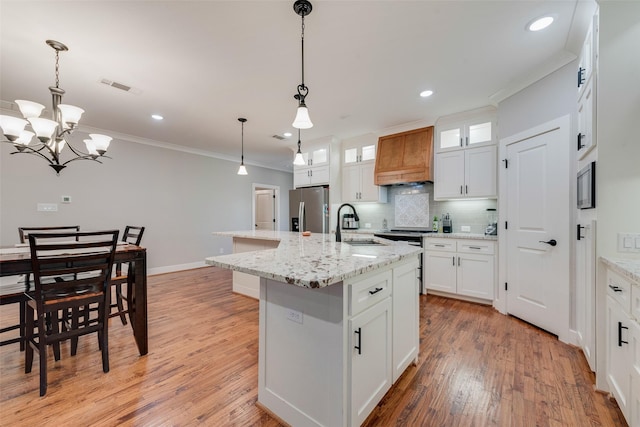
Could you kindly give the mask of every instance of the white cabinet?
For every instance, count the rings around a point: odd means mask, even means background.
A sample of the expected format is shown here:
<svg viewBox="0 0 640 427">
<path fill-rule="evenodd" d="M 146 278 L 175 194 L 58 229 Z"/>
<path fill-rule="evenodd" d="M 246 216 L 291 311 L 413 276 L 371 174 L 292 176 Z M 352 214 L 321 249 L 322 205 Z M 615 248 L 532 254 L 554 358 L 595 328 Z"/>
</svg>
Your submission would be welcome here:
<svg viewBox="0 0 640 427">
<path fill-rule="evenodd" d="M 374 202 L 387 203 L 387 188 L 382 186 L 378 186 L 374 184 L 375 161 L 376 156 L 377 140 L 375 136 L 371 134 L 345 141 L 342 148 L 342 202 Z"/>
<path fill-rule="evenodd" d="M 607 295 L 606 308 L 606 381 L 613 396 L 630 426 L 640 426 L 640 326 L 639 322 L 640 308 L 640 285 L 608 268 L 606 272 Z"/>
<path fill-rule="evenodd" d="M 392 376 L 394 384 L 409 365 L 417 359 L 419 347 L 419 280 L 418 261 L 413 262 L 393 269 L 393 308 L 393 328 L 392 359 L 393 363 Z"/>
<path fill-rule="evenodd" d="M 486 107 L 479 109 L 444 117 L 438 119 L 436 126 L 436 153 L 447 151 L 457 150 L 485 145 L 492 145 L 496 144 L 496 111 L 494 107 Z"/>
<path fill-rule="evenodd" d="M 425 249 L 423 262 L 425 286 L 427 290 L 485 300 L 493 300 L 495 293 L 496 262 L 495 253 L 495 242 L 488 240 L 462 240 L 445 238 L 445 239 L 426 237 L 424 245 Z"/>
<path fill-rule="evenodd" d="M 578 158 L 579 160 L 585 157 L 588 152 L 592 150 L 595 146 L 596 139 L 594 137 L 594 98 L 593 79 L 590 79 L 584 86 L 585 88 L 578 101 L 577 108 L 577 120 L 578 124 L 577 145 Z"/>
<path fill-rule="evenodd" d="M 322 143 L 317 145 L 312 145 L 302 154 L 306 164 L 302 166 L 294 165 L 294 188 L 318 185 L 330 185 L 331 143 Z"/>
<path fill-rule="evenodd" d="M 359 164 L 359 163 L 349 166 L 343 166 L 342 171 L 342 198 L 343 202 L 372 202 L 387 203 L 387 188 L 382 186 L 378 186 L 374 184 L 374 172 L 375 164 L 371 162 Z"/>
<path fill-rule="evenodd" d="M 438 200 L 443 199 L 476 198 L 480 197 L 493 198 L 497 197 L 496 161 L 497 153 L 495 145 L 470 149 L 437 153 L 435 158 L 434 198 Z"/>
<path fill-rule="evenodd" d="M 611 297 L 611 296 L 607 296 L 607 312 L 606 316 L 607 322 L 607 371 L 606 378 L 612 393 L 625 417 L 629 420 L 629 406 L 631 386 L 631 354 L 629 345 L 631 321 L 628 316 L 619 304 Z"/>
<path fill-rule="evenodd" d="M 351 426 L 359 426 L 365 419 L 392 385 L 391 352 L 392 347 L 391 334 L 392 321 L 391 314 L 391 298 L 387 298 L 352 318 L 349 322 L 352 333 L 350 339 L 351 356 L 349 360 L 350 382 L 350 412 Z"/>
<path fill-rule="evenodd" d="M 594 54 L 595 50 L 594 35 L 594 23 L 592 22 L 589 28 L 582 47 L 579 58 L 577 76 L 577 84 L 579 97 L 580 97 L 590 79 L 593 74 L 593 70 L 595 61 Z"/>
</svg>

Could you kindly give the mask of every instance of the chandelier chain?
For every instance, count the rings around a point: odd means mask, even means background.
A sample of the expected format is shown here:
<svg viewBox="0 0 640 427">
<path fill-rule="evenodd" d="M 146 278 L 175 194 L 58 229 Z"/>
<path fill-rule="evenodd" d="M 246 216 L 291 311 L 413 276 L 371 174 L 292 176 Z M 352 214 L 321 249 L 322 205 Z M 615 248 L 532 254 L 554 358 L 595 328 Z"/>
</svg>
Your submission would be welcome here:
<svg viewBox="0 0 640 427">
<path fill-rule="evenodd" d="M 56 51 L 55 72 L 56 88 L 59 88 L 59 52 L 60 51 L 56 50 Z"/>
</svg>

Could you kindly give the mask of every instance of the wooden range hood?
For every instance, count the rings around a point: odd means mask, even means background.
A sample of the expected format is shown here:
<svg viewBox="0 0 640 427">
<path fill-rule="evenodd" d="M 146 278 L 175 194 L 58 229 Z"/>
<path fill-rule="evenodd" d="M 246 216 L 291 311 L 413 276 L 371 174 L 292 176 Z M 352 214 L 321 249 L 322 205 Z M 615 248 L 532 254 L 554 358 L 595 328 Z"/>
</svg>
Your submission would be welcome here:
<svg viewBox="0 0 640 427">
<path fill-rule="evenodd" d="M 374 185 L 389 185 L 433 181 L 433 142 L 434 126 L 399 133 L 380 137 L 378 142 L 374 176 Z"/>
</svg>

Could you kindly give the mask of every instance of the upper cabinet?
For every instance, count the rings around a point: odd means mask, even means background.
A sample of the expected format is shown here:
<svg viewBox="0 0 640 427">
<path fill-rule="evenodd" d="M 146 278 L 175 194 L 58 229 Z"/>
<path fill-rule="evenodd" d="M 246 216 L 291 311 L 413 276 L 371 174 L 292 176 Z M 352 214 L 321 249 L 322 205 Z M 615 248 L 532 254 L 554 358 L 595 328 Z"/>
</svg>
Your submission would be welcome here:
<svg viewBox="0 0 640 427">
<path fill-rule="evenodd" d="M 441 200 L 468 198 L 497 198 L 497 190 L 496 110 L 492 107 L 486 107 L 480 109 L 441 118 L 436 125 L 437 139 L 437 151 L 435 157 L 434 199 Z"/>
<path fill-rule="evenodd" d="M 387 191 L 386 187 L 381 187 L 374 184 L 374 170 L 376 154 L 377 141 L 375 135 L 371 134 L 367 134 L 353 139 L 343 141 L 342 150 L 342 202 L 376 202 L 387 203 Z"/>
<path fill-rule="evenodd" d="M 439 119 L 436 126 L 437 131 L 436 146 L 436 152 L 441 152 L 496 144 L 496 110 L 492 107 L 486 107 L 484 108 L 450 116 Z"/>
<path fill-rule="evenodd" d="M 339 159 L 340 153 L 338 149 L 339 145 L 338 141 L 331 138 L 325 138 L 302 145 L 302 153 L 306 164 L 301 166 L 295 165 L 293 172 L 294 188 L 324 185 L 335 185 L 336 178 L 339 174 Z"/>
<path fill-rule="evenodd" d="M 433 181 L 433 126 L 381 137 L 378 141 L 377 154 L 375 165 L 375 185 L 389 185 L 403 183 Z"/>
</svg>

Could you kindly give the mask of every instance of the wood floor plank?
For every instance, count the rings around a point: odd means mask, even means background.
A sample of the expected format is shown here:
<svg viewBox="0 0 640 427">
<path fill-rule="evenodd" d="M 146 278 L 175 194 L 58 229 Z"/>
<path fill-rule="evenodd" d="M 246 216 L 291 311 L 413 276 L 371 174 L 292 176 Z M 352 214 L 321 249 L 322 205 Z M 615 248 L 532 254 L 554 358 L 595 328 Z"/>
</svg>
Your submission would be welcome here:
<svg viewBox="0 0 640 427">
<path fill-rule="evenodd" d="M 61 361 L 55 363 L 50 353 L 49 390 L 44 398 L 38 397 L 38 371 L 24 375 L 24 356 L 15 345 L 0 347 L 0 426 L 64 425 L 69 426 L 280 426 L 279 422 L 257 407 L 258 302 L 231 292 L 231 272 L 211 267 L 149 277 L 149 355 L 139 357 L 129 325 L 122 326 L 118 318 L 111 319 L 109 341 L 111 371 L 103 374 L 95 337 L 82 337 L 76 357 L 70 357 L 68 344 L 63 344 Z M 433 296 L 420 296 L 420 354 L 417 366 L 410 366 L 366 420 L 365 426 L 562 426 L 624 426 L 624 420 L 615 402 L 593 389 L 594 377 L 579 349 L 559 342 L 557 338 L 517 319 L 499 314 L 491 307 Z M 0 326 L 13 323 L 17 318 L 17 307 L 1 306 Z"/>
</svg>

